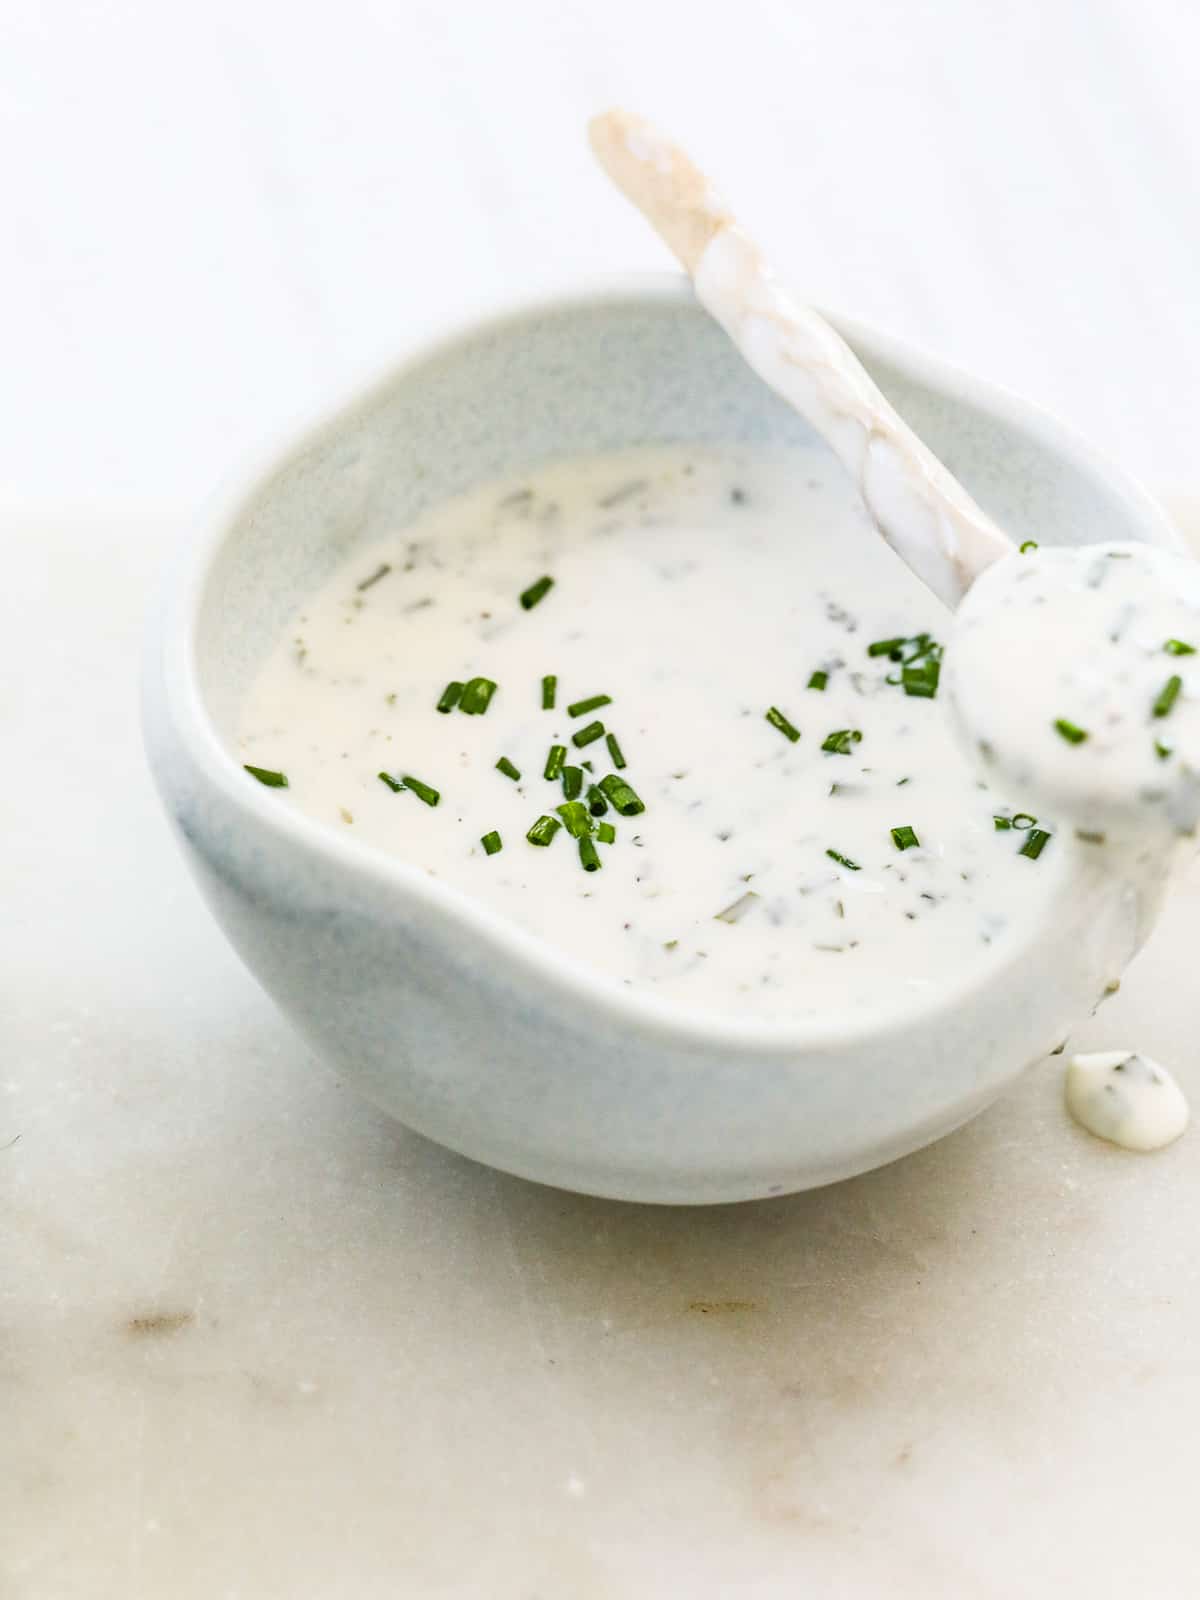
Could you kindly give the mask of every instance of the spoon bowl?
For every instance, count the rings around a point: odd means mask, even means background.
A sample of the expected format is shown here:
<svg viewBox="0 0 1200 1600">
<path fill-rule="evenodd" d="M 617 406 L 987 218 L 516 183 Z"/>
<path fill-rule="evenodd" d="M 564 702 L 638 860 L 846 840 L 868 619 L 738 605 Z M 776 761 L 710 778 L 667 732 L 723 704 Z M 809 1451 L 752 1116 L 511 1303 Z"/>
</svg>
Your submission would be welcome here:
<svg viewBox="0 0 1200 1600">
<path fill-rule="evenodd" d="M 424 345 L 314 426 L 300 429 L 206 511 L 170 576 L 151 631 L 144 678 L 145 743 L 164 803 L 206 900 L 239 954 L 322 1059 L 405 1124 L 466 1155 L 532 1179 L 601 1195 L 671 1204 L 734 1201 L 822 1185 L 896 1158 L 961 1124 L 1064 1038 L 1118 975 L 1146 932 L 1136 910 L 1070 839 L 1069 897 L 984 977 L 955 978 L 899 1015 L 783 1022 L 700 1016 L 598 974 L 425 872 L 278 805 L 242 772 L 235 742 L 236 713 L 252 677 L 298 604 L 356 549 L 473 484 L 560 458 L 648 444 L 772 444 L 822 453 L 827 447 L 748 369 L 681 280 L 667 274 L 501 311 Z M 1113 539 L 1177 548 L 1172 526 L 1137 487 L 1040 412 L 856 324 L 831 318 L 883 391 L 1002 527 L 1066 545 Z"/>
</svg>

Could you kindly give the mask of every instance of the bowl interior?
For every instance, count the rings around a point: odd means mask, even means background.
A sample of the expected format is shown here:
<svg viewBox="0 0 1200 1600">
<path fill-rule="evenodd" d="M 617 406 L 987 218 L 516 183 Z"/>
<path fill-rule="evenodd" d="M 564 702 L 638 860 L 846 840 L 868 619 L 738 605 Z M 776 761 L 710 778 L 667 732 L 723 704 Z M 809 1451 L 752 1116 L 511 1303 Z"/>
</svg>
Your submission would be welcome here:
<svg viewBox="0 0 1200 1600">
<path fill-rule="evenodd" d="M 678 442 L 775 444 L 824 449 L 809 428 L 755 376 L 681 283 L 664 283 L 555 302 L 501 318 L 429 348 L 314 430 L 244 496 L 219 530 L 202 586 L 195 641 L 201 691 L 219 731 L 230 739 L 241 694 L 289 616 L 353 547 L 403 526 L 431 504 L 496 475 L 566 456 L 634 445 Z M 1017 402 L 839 319 L 838 325 L 891 400 L 1003 527 L 1050 542 L 1081 543 L 1104 539 L 1172 540 L 1168 526 L 1141 493 L 1107 471 L 1058 425 Z"/>
</svg>

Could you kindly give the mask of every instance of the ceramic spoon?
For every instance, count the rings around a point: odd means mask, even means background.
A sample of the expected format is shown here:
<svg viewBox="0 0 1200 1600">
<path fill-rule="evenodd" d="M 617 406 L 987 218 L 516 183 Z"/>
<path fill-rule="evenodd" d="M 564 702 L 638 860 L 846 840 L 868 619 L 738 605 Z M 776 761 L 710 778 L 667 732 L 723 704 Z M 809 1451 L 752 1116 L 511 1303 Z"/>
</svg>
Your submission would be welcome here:
<svg viewBox="0 0 1200 1600">
<path fill-rule="evenodd" d="M 589 129 L 592 148 L 608 175 L 649 220 L 692 278 L 698 298 L 758 374 L 809 421 L 852 474 L 878 530 L 909 567 L 952 609 L 968 596 L 954 623 L 944 680 L 959 738 L 995 785 L 1024 805 L 1072 819 L 1083 837 L 1127 844 L 1158 858 L 1174 835 L 1194 831 L 1200 814 L 1200 589 L 1200 567 L 1170 552 L 1138 545 L 1038 549 L 1028 540 L 1018 549 L 892 408 L 841 337 L 815 312 L 789 295 L 703 173 L 684 152 L 644 120 L 614 110 L 594 118 Z"/>
</svg>

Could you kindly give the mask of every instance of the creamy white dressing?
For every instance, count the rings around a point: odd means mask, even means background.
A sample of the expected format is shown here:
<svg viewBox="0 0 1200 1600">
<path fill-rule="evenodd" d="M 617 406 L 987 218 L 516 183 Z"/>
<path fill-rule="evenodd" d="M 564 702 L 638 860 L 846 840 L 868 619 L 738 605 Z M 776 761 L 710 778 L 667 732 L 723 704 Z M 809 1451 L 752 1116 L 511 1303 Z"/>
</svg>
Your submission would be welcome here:
<svg viewBox="0 0 1200 1600">
<path fill-rule="evenodd" d="M 668 449 L 566 462 L 469 492 L 360 552 L 304 605 L 249 690 L 240 723 L 241 760 L 288 775 L 272 798 L 433 874 L 612 979 L 701 1010 L 756 1017 L 878 1015 L 925 1003 L 940 989 L 997 964 L 1053 907 L 1073 845 L 1055 836 L 1037 860 L 1019 855 L 1020 833 L 995 829 L 996 803 L 952 742 L 941 699 L 909 697 L 896 682 L 897 663 L 867 654 L 871 641 L 926 632 L 944 638 L 951 617 L 878 536 L 852 486 L 825 451 L 759 454 Z M 526 843 L 529 825 L 564 801 L 561 784 L 542 777 L 550 745 L 566 744 L 568 763 L 594 762 L 588 782 L 613 770 L 603 739 L 576 749 L 570 736 L 595 718 L 619 738 L 644 814 L 599 819 L 616 825 L 616 843 L 598 845 L 602 869 L 582 872 L 577 844 L 561 829 L 547 849 Z M 445 684 L 482 674 L 500 685 L 484 716 L 434 710 Z M 441 792 L 436 808 L 380 782 L 378 771 L 413 776 Z M 544 572 L 555 585 L 531 611 L 517 597 Z M 572 720 L 568 703 L 606 693 L 613 703 Z M 764 718 L 775 705 L 802 734 L 794 743 Z M 837 730 L 860 732 L 844 755 L 821 749 Z M 541 709 L 541 678 L 557 675 L 557 708 Z M 920 844 L 900 850 L 891 830 L 911 828 Z M 496 829 L 504 849 L 489 857 L 479 841 Z M 501 756 L 521 770 L 518 783 L 495 770 Z M 824 692 L 807 686 L 813 672 L 828 674 Z"/>
<path fill-rule="evenodd" d="M 1185 1097 L 1171 1074 L 1162 1065 L 1136 1052 L 1116 1051 L 1077 1055 L 1070 1060 L 1065 1079 L 1065 1099 L 1070 1114 L 1088 1133 L 1132 1151 L 1151 1152 L 1170 1144 L 1184 1132 L 1190 1117 Z"/>
</svg>

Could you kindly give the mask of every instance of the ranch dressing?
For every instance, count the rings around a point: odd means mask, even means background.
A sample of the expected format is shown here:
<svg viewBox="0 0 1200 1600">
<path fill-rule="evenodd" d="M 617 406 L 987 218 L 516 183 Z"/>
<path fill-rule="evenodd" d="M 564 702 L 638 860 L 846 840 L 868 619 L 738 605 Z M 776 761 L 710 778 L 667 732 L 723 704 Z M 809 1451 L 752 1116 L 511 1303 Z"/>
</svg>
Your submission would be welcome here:
<svg viewBox="0 0 1200 1600">
<path fill-rule="evenodd" d="M 609 978 L 701 1011 L 771 1018 L 888 1015 L 983 974 L 1053 908 L 1075 847 L 1047 815 L 1037 819 L 1043 845 L 1030 851 L 1032 823 L 989 794 L 951 738 L 941 698 L 919 692 L 930 657 L 868 653 L 872 642 L 945 638 L 951 616 L 881 540 L 839 466 L 823 451 L 760 452 L 642 450 L 555 465 L 445 502 L 356 555 L 302 607 L 249 689 L 240 722 L 240 760 L 288 779 L 272 798 L 441 879 Z M 589 784 L 614 770 L 604 738 L 577 748 L 571 736 L 595 719 L 616 736 L 643 813 L 607 816 L 617 839 L 597 846 L 601 870 L 583 872 L 576 842 L 561 828 L 546 849 L 526 842 L 529 826 L 564 802 L 561 785 L 542 776 L 550 746 L 565 745 L 567 765 L 592 761 Z M 434 709 L 446 684 L 482 675 L 499 686 L 482 716 Z M 438 790 L 436 807 L 379 779 L 379 771 Z M 517 598 L 544 574 L 554 585 L 527 611 Z M 573 719 L 567 705 L 604 693 L 612 702 Z M 541 681 L 557 677 L 555 709 L 542 709 Z M 495 832 L 503 848 L 488 856 L 481 840 Z M 496 769 L 503 758 L 521 773 L 516 781 Z"/>
<path fill-rule="evenodd" d="M 1065 1084 L 1066 1103 L 1071 1116 L 1091 1134 L 1130 1150 L 1149 1153 L 1170 1144 L 1185 1131 L 1190 1115 L 1185 1097 L 1170 1073 L 1158 1063 L 1136 1052 L 1116 1051 L 1074 1056 L 1068 1066 Z"/>
</svg>

